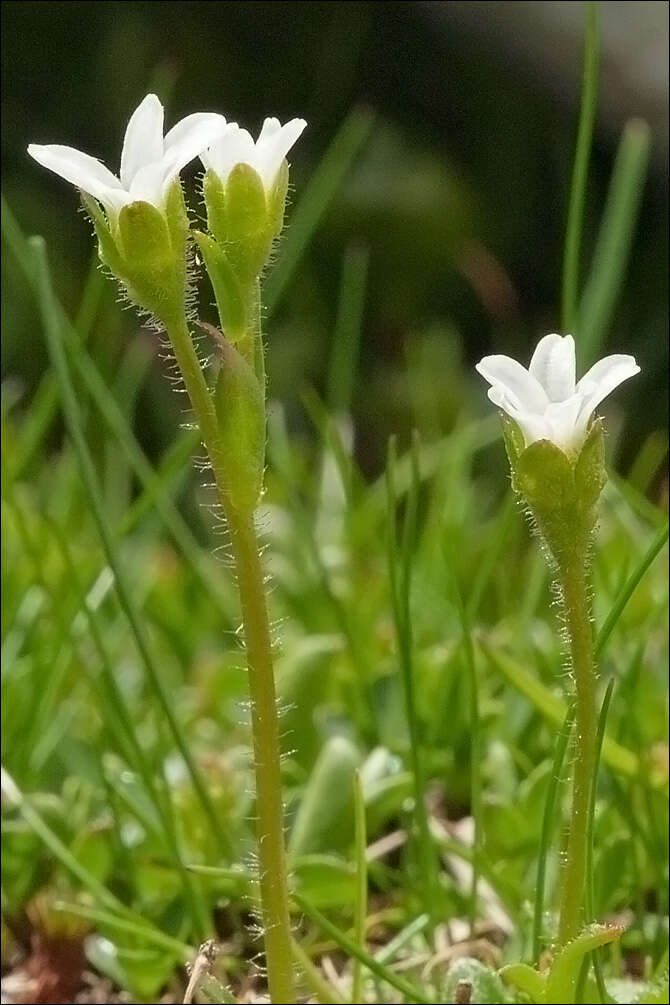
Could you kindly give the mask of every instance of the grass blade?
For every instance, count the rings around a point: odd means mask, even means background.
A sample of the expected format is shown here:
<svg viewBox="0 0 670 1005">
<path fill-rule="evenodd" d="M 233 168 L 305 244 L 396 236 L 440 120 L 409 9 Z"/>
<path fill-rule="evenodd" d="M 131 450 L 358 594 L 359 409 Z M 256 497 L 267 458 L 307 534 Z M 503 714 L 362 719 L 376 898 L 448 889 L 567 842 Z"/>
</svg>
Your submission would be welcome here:
<svg viewBox="0 0 670 1005">
<path fill-rule="evenodd" d="M 534 907 L 532 946 L 532 959 L 537 963 L 540 955 L 544 906 L 544 895 L 546 876 L 546 864 L 552 830 L 555 823 L 555 813 L 558 791 L 561 781 L 561 772 L 573 724 L 573 709 L 569 708 L 557 738 L 548 789 L 546 796 L 538 856 L 535 900 Z"/>
<path fill-rule="evenodd" d="M 185 897 L 191 908 L 195 930 L 200 933 L 207 932 L 209 922 L 203 900 L 185 868 L 181 854 L 169 786 L 163 777 L 164 800 L 156 787 L 151 766 L 138 740 L 131 715 L 115 676 L 101 629 L 98 624 L 96 612 L 83 592 L 69 547 L 61 530 L 54 521 L 48 522 L 65 562 L 69 577 L 80 598 L 80 607 L 84 612 L 92 639 L 101 664 L 105 700 L 100 702 L 102 715 L 109 718 L 110 710 L 132 755 L 132 761 L 159 815 L 164 828 L 164 837 L 176 864 L 184 890 Z"/>
<path fill-rule="evenodd" d="M 618 295 L 624 278 L 647 170 L 651 142 L 649 125 L 640 120 L 632 120 L 625 127 L 617 154 L 602 221 L 589 275 L 580 303 L 577 324 L 582 362 L 588 365 L 599 356 L 611 322 Z"/>
<path fill-rule="evenodd" d="M 670 529 L 670 524 L 666 523 L 658 533 L 636 567 L 623 585 L 605 621 L 598 634 L 595 646 L 595 659 L 601 658 L 608 641 L 622 613 L 631 597 L 647 571 L 668 540 Z"/>
<path fill-rule="evenodd" d="M 584 49 L 584 62 L 581 103 L 577 142 L 572 177 L 563 263 L 562 286 L 562 327 L 564 332 L 573 331 L 578 294 L 579 272 L 583 219 L 590 155 L 597 100 L 599 57 L 599 15 L 597 2 L 589 2 L 586 6 L 586 23 Z"/>
<path fill-rule="evenodd" d="M 465 606 L 459 586 L 454 575 L 454 588 L 462 633 L 462 642 L 468 676 L 470 704 L 470 759 L 471 763 L 470 784 L 470 807 L 474 825 L 472 873 L 470 903 L 470 924 L 471 938 L 474 938 L 477 910 L 479 870 L 479 857 L 482 850 L 482 819 L 481 755 L 482 755 L 478 681 L 474 650 L 471 631 Z"/>
<path fill-rule="evenodd" d="M 174 953 L 178 959 L 187 962 L 193 958 L 194 952 L 193 948 L 151 926 L 141 918 L 135 916 L 131 919 L 119 917 L 106 911 L 93 908 L 80 904 L 58 901 L 53 904 L 53 909 L 79 917 L 133 936 Z"/>
<path fill-rule="evenodd" d="M 18 479 L 29 464 L 43 442 L 57 412 L 59 400 L 57 383 L 53 373 L 48 371 L 42 378 L 35 393 L 23 427 L 14 457 L 12 476 Z M 99 268 L 99 260 L 96 252 L 92 260 L 75 324 L 78 339 L 83 345 L 93 328 L 104 286 L 104 278 Z M 17 221 L 3 196 L 2 201 L 2 236 L 29 284 L 34 283 L 34 272 L 30 255 L 23 235 Z"/>
<path fill-rule="evenodd" d="M 325 932 L 338 946 L 352 957 L 358 960 L 377 977 L 383 980 L 406 996 L 410 1001 L 423 1005 L 433 1005 L 433 1001 L 414 985 L 398 975 L 361 948 L 314 907 L 301 894 L 293 893 L 293 898 L 299 909 Z"/>
<path fill-rule="evenodd" d="M 1 770 L 1 788 L 3 799 L 16 807 L 26 822 L 61 864 L 69 872 L 101 903 L 114 912 L 126 913 L 130 910 L 79 863 L 75 857 L 48 825 L 37 810 L 33 807 L 3 766 Z"/>
<path fill-rule="evenodd" d="M 588 826 L 585 897 L 586 918 L 587 924 L 595 921 L 594 886 L 594 832 L 598 774 L 608 713 L 615 681 L 612 677 L 609 682 L 604 696 L 598 721 L 593 775 L 591 785 Z M 612 1000 L 606 988 L 598 949 L 591 954 L 597 986 L 603 1004 Z"/>
<path fill-rule="evenodd" d="M 356 156 L 369 136 L 374 120 L 373 112 L 366 108 L 357 108 L 349 115 L 336 135 L 305 189 L 298 205 L 291 217 L 291 229 L 282 245 L 281 258 L 277 266 L 268 276 L 264 284 L 264 304 L 269 317 L 273 314 L 291 280 L 308 245 L 342 183 Z"/>
<path fill-rule="evenodd" d="M 227 617 L 230 613 L 230 606 L 220 580 L 213 573 L 208 555 L 204 553 L 166 490 L 165 475 L 157 475 L 136 439 L 125 416 L 68 318 L 54 296 L 54 307 L 70 357 L 115 441 L 143 488 L 143 493 L 136 503 L 137 509 L 132 518 L 122 518 L 119 525 L 119 534 L 130 528 L 151 503 L 193 572 Z M 8 207 L 3 203 L 3 235 L 21 267 L 31 288 L 38 294 L 36 273 L 28 253 L 29 245 Z M 183 456 L 185 462 L 200 441 L 199 431 L 189 431 L 175 443 L 174 455 L 170 454 L 169 476 L 173 474 L 178 460 Z"/>
<path fill-rule="evenodd" d="M 514 688 L 527 697 L 545 719 L 559 727 L 564 720 L 567 710 L 565 702 L 508 656 L 493 650 L 481 640 L 477 643 L 489 661 L 507 680 Z M 603 759 L 611 769 L 630 778 L 637 779 L 647 786 L 654 785 L 654 776 L 641 770 L 640 758 L 633 752 L 606 735 L 603 742 Z"/>
<path fill-rule="evenodd" d="M 369 253 L 367 247 L 351 246 L 344 257 L 337 317 L 329 375 L 327 403 L 331 414 L 338 415 L 349 414 L 351 407 L 365 301 Z"/>
<path fill-rule="evenodd" d="M 321 972 L 295 938 L 292 942 L 292 951 L 294 959 L 302 970 L 309 985 L 322 1005 L 345 1005 L 346 1000 L 323 976 Z"/>
<path fill-rule="evenodd" d="M 396 529 L 397 507 L 396 476 L 396 443 L 394 438 L 390 439 L 387 457 L 387 494 L 388 566 L 396 640 L 403 681 L 406 717 L 409 735 L 412 772 L 414 783 L 414 825 L 420 872 L 422 897 L 434 926 L 438 920 L 436 893 L 438 889 L 437 861 L 432 842 L 425 798 L 425 774 L 421 736 L 421 726 L 417 711 L 414 684 L 414 659 L 410 604 L 411 596 L 412 560 L 417 528 L 417 514 L 420 483 L 418 435 L 414 435 L 410 454 L 411 480 L 406 502 L 402 541 L 398 543 Z"/>
<path fill-rule="evenodd" d="M 358 946 L 364 951 L 366 927 L 368 878 L 367 873 L 367 843 L 365 805 L 360 773 L 357 769 L 354 775 L 354 805 L 355 827 L 356 871 L 357 884 L 355 910 L 355 939 Z M 362 965 L 360 960 L 355 960 L 354 964 L 352 988 L 352 1002 L 362 1001 L 363 987 Z"/>
<path fill-rule="evenodd" d="M 106 518 L 95 471 L 83 432 L 79 408 L 69 372 L 61 337 L 61 325 L 51 283 L 43 238 L 32 238 L 29 243 L 34 250 L 37 267 L 40 307 L 51 361 L 58 380 L 63 410 L 69 436 L 75 452 L 85 490 L 109 566 L 113 573 L 119 602 L 128 620 L 149 684 L 162 711 L 176 745 L 183 758 L 204 811 L 214 834 L 221 847 L 226 848 L 228 844 L 213 803 L 183 734 L 173 708 L 170 696 L 151 655 L 139 614 L 136 609 L 121 565 L 118 561 L 111 531 Z"/>
</svg>

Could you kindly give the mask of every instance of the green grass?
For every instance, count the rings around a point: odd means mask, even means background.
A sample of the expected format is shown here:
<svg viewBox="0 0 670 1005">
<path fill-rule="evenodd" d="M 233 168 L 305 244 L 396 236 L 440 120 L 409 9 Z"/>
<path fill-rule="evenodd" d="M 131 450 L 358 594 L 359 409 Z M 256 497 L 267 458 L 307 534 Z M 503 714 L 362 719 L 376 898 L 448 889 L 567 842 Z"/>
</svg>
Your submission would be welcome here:
<svg viewBox="0 0 670 1005">
<path fill-rule="evenodd" d="M 354 244 L 342 261 L 338 315 L 324 403 L 314 387 L 304 389 L 302 426 L 275 402 L 270 412 L 267 484 L 262 519 L 277 636 L 277 670 L 285 755 L 283 769 L 292 873 L 296 968 L 303 993 L 324 1002 L 350 1001 L 351 992 L 375 1002 L 439 1002 L 452 994 L 443 939 L 497 929 L 485 952 L 496 967 L 535 959 L 554 934 L 568 722 L 562 655 L 544 561 L 509 493 L 502 440 L 475 374 L 458 364 L 437 372 L 430 354 L 411 354 L 411 381 L 428 399 L 448 392 L 453 406 L 447 418 L 418 403 L 414 438 L 403 428 L 384 472 L 361 471 L 349 414 L 358 389 L 357 358 L 363 346 L 369 251 Z M 89 962 L 140 1001 L 153 1002 L 206 935 L 221 939 L 223 950 L 203 994 L 210 1000 L 231 1001 L 254 975 L 253 808 L 246 686 L 236 634 L 239 618 L 230 569 L 216 559 L 222 541 L 203 480 L 189 465 L 197 441 L 192 431 L 180 432 L 154 462 L 144 451 L 135 393 L 152 382 L 146 364 L 153 338 L 143 331 L 110 362 L 95 333 L 102 288 L 94 270 L 71 321 L 57 300 L 47 262 L 58 242 L 27 241 L 8 207 L 3 207 L 3 243 L 34 300 L 34 322 L 44 333 L 51 363 L 31 401 L 7 397 L 3 411 L 2 588 L 3 934 L 11 941 L 37 913 L 44 931 L 86 933 Z M 627 913 L 622 945 L 598 949 L 597 983 L 613 995 L 633 960 L 661 985 L 667 965 L 667 513 L 649 486 L 647 448 L 630 469 L 609 481 L 594 556 L 595 627 L 603 680 L 618 682 L 605 696 L 598 787 L 594 793 L 588 912 L 598 922 Z M 584 355 L 600 350 L 623 277 L 649 141 L 638 125 L 624 133 L 593 264 L 582 292 L 569 290 L 569 312 L 581 319 Z M 280 260 L 266 287 L 272 372 L 274 317 L 326 212 L 374 124 L 368 112 L 354 112 L 341 130 L 297 205 Z M 479 971 L 470 968 L 479 1001 L 497 1000 Z M 573 232 L 568 271 L 575 286 L 580 242 Z M 416 347 L 428 344 L 429 332 L 416 330 Z"/>
<path fill-rule="evenodd" d="M 114 555 L 169 697 L 176 729 L 206 785 L 231 847 L 224 856 L 147 677 L 126 614 L 104 574 L 108 564 L 71 446 L 42 447 L 17 480 L 23 416 L 18 406 L 5 415 L 3 525 L 4 591 L 3 762 L 25 796 L 5 803 L 3 881 L 5 917 L 16 920 L 36 896 L 48 896 L 55 926 L 67 905 L 113 945 L 125 986 L 150 1001 L 181 959 L 173 943 L 196 947 L 199 917 L 179 874 L 179 862 L 233 869 L 253 847 L 246 726 L 233 601 L 226 616 L 217 595 L 203 588 L 203 577 L 226 581 L 230 573 L 212 556 L 216 536 L 183 551 L 152 506 L 115 536 Z M 564 715 L 561 658 L 553 624 L 540 557 L 517 511 L 500 510 L 505 478 L 499 441 L 484 435 L 489 420 L 472 414 L 471 394 L 450 430 L 418 446 L 419 485 L 406 477 L 410 455 L 397 458 L 395 488 L 400 511 L 416 492 L 416 533 L 403 543 L 412 572 L 412 591 L 402 600 L 412 624 L 413 713 L 431 792 L 428 827 L 439 878 L 439 916 L 444 923 L 471 914 L 471 881 L 450 865 L 462 839 L 445 822 L 468 814 L 472 741 L 469 659 L 454 576 L 464 599 L 479 598 L 468 622 L 478 674 L 481 825 L 475 863 L 516 928 L 503 953 L 512 962 L 530 941 L 540 834 L 556 734 Z M 273 583 L 272 612 L 279 625 L 279 691 L 285 707 L 285 783 L 290 822 L 300 807 L 328 736 L 339 735 L 351 744 L 365 803 L 368 847 L 398 828 L 413 829 L 409 796 L 415 769 L 393 623 L 386 550 L 387 510 L 385 497 L 346 454 L 349 476 L 322 437 L 270 443 L 272 457 L 283 451 L 283 461 L 268 468 L 266 538 Z M 594 829 L 594 913 L 599 919 L 630 905 L 640 905 L 622 944 L 657 965 L 663 950 L 665 796 L 655 754 L 664 741 L 667 584 L 662 549 L 666 534 L 631 501 L 632 486 L 623 493 L 612 485 L 599 532 L 594 578 L 605 671 L 620 680 L 609 712 Z M 370 912 L 375 914 L 375 931 L 388 945 L 421 915 L 423 923 L 375 973 L 353 934 L 358 900 L 349 870 L 362 853 L 356 851 L 350 776 L 341 811 L 331 815 L 332 787 L 321 788 L 311 813 L 332 823 L 312 827 L 303 852 L 319 858 L 300 875 L 302 951 L 318 963 L 331 938 L 342 947 L 345 976 L 357 958 L 365 991 L 388 1001 L 384 969 L 404 956 L 429 954 L 434 920 L 426 924 L 414 842 L 367 862 Z M 254 949 L 245 921 L 249 895 L 232 876 L 194 872 L 207 918 L 219 901 L 240 942 L 239 956 L 222 958 L 226 983 L 234 987 Z M 545 921 L 551 930 L 556 885 L 556 840 L 546 847 Z M 101 436 L 97 412 L 90 406 L 80 418 L 83 441 Z M 325 493 L 313 473 L 322 462 L 335 489 L 345 476 L 355 488 Z M 408 1000 L 440 999 L 439 966 L 421 992 Z M 127 454 L 121 455 L 136 499 L 146 491 Z M 103 483 L 112 452 L 96 450 L 93 475 Z M 102 518 L 108 526 L 116 500 L 101 497 Z M 421 984 L 422 965 L 395 988 Z M 612 951 L 601 961 L 607 979 L 614 975 Z M 175 481 L 165 478 L 160 490 L 169 502 Z M 33 717 L 40 708 L 40 735 L 31 734 Z M 324 911 L 339 935 L 320 927 Z M 651 889 L 661 897 L 651 908 L 646 902 Z M 118 445 L 104 425 L 103 441 Z M 143 946 L 152 963 L 134 956 Z"/>
</svg>

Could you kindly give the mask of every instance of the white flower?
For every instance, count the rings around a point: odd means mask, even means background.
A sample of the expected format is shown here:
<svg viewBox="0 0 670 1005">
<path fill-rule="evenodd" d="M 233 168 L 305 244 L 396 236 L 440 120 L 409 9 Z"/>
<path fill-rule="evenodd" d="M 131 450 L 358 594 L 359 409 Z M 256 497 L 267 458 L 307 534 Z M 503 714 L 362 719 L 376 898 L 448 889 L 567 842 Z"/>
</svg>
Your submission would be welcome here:
<svg viewBox="0 0 670 1005">
<path fill-rule="evenodd" d="M 236 123 L 229 123 L 223 135 L 200 156 L 205 168 L 213 170 L 224 184 L 233 168 L 240 163 L 245 163 L 254 169 L 260 177 L 267 192 L 273 188 L 282 162 L 303 131 L 306 126 L 305 120 L 295 118 L 282 126 L 277 118 L 266 118 L 258 138 L 255 142 L 248 131 L 239 127 Z"/>
<path fill-rule="evenodd" d="M 38 163 L 59 175 L 82 191 L 99 200 L 108 212 L 117 213 L 124 206 L 136 201 L 146 201 L 162 209 L 168 189 L 181 170 L 225 131 L 226 119 L 217 113 L 197 113 L 188 115 L 163 135 L 164 110 L 157 96 L 149 93 L 142 101 L 129 120 L 123 144 L 119 179 L 97 159 L 68 146 L 31 144 L 27 151 Z"/>
<path fill-rule="evenodd" d="M 580 380 L 576 383 L 575 343 L 572 335 L 549 334 L 541 339 L 534 352 L 528 370 L 512 358 L 502 355 L 487 356 L 477 364 L 476 369 L 491 385 L 488 392 L 489 399 L 516 421 L 524 435 L 526 446 L 538 440 L 549 440 L 565 451 L 579 451 L 585 437 L 590 418 L 598 405 L 620 384 L 641 371 L 633 356 L 627 355 L 611 355 L 594 364 Z"/>
</svg>

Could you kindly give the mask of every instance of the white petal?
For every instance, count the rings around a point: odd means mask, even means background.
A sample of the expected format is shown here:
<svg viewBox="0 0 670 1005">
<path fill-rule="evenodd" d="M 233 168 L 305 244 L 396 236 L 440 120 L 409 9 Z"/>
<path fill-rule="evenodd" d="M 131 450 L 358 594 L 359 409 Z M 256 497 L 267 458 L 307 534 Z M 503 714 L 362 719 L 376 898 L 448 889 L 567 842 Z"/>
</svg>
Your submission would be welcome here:
<svg viewBox="0 0 670 1005">
<path fill-rule="evenodd" d="M 143 201 L 151 203 L 158 208 L 162 209 L 169 165 L 163 160 L 142 167 L 135 175 L 130 187 L 130 195 L 131 201 Z"/>
<path fill-rule="evenodd" d="M 529 368 L 530 374 L 537 379 L 544 388 L 550 401 L 559 402 L 567 399 L 575 392 L 575 377 L 576 371 L 574 338 L 570 335 L 562 336 L 557 334 L 549 334 L 542 338 L 534 351 Z"/>
<path fill-rule="evenodd" d="M 583 439 L 583 434 L 578 425 L 578 420 L 582 403 L 581 395 L 573 394 L 569 399 L 559 402 L 551 402 L 548 407 L 545 416 L 550 432 L 550 438 L 553 443 L 563 450 L 578 449 Z"/>
<path fill-rule="evenodd" d="M 203 129 L 209 137 L 205 146 L 209 146 L 223 135 L 227 124 L 224 116 L 217 113 L 209 113 L 205 112 L 191 114 L 183 118 L 170 129 L 164 138 L 164 154 L 169 154 L 184 143 L 190 142 L 190 137 L 196 133 L 199 137 Z M 197 156 L 200 152 L 192 156 Z"/>
<path fill-rule="evenodd" d="M 515 399 L 508 394 L 505 388 L 499 385 L 494 385 L 489 388 L 488 395 L 489 399 L 500 408 L 516 422 L 523 433 L 526 447 L 537 440 L 546 439 L 551 439 L 551 430 L 544 416 L 519 408 Z"/>
<path fill-rule="evenodd" d="M 523 410 L 536 413 L 543 413 L 548 403 L 547 394 L 542 386 L 521 364 L 509 357 L 502 355 L 492 355 L 483 358 L 476 366 L 477 371 L 492 385 L 501 385 L 518 403 Z"/>
<path fill-rule="evenodd" d="M 281 126 L 278 120 L 273 117 L 265 120 L 256 144 L 257 169 L 263 180 L 266 189 L 271 189 L 276 180 L 277 174 L 285 157 L 303 132 L 307 124 L 305 120 L 296 118 Z"/>
<path fill-rule="evenodd" d="M 125 135 L 121 157 L 120 177 L 123 185 L 129 190 L 138 171 L 150 164 L 160 161 L 163 155 L 163 126 L 164 110 L 156 94 L 148 94 L 133 113 L 128 123 Z"/>
<path fill-rule="evenodd" d="M 589 419 L 599 404 L 620 384 L 640 372 L 640 368 L 632 355 L 619 354 L 606 357 L 594 364 L 580 380 L 577 385 L 577 391 L 582 400 L 579 415 L 577 419 L 577 426 L 581 432 L 585 432 Z"/>
<path fill-rule="evenodd" d="M 185 166 L 201 154 L 214 142 L 220 137 L 226 127 L 221 121 L 207 117 L 197 121 L 193 121 L 177 135 L 166 152 L 163 160 L 164 174 L 164 186 L 169 185 Z"/>
<path fill-rule="evenodd" d="M 38 163 L 57 174 L 81 190 L 97 199 L 107 207 L 117 210 L 126 202 L 126 195 L 118 179 L 99 160 L 68 146 L 58 145 L 39 145 L 31 144 L 28 148 L 28 152 Z"/>
<path fill-rule="evenodd" d="M 602 388 L 602 395 L 597 400 L 596 405 L 621 383 L 640 372 L 640 368 L 637 364 L 633 356 L 624 354 L 614 354 L 606 357 L 594 364 L 580 380 L 577 385 L 577 391 L 584 395 L 593 393 L 596 389 Z"/>
<path fill-rule="evenodd" d="M 222 137 L 200 154 L 205 168 L 214 170 L 224 183 L 233 168 L 239 163 L 245 163 L 252 167 L 256 168 L 256 155 L 254 142 L 248 131 L 241 129 L 237 123 L 229 123 Z"/>
<path fill-rule="evenodd" d="M 133 198 L 148 201 L 160 208 L 165 200 L 168 187 L 186 164 L 202 153 L 205 148 L 225 130 L 225 118 L 213 113 L 196 113 L 182 120 L 169 132 L 165 140 L 166 150 L 159 160 L 140 169 L 133 180 L 130 190 Z"/>
</svg>

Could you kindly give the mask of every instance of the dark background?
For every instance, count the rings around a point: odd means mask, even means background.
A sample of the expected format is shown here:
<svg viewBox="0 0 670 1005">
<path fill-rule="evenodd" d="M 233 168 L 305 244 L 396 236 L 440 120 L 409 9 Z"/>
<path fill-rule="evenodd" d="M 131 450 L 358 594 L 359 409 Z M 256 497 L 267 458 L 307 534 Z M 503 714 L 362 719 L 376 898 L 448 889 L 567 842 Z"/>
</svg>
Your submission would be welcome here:
<svg viewBox="0 0 670 1005">
<path fill-rule="evenodd" d="M 156 90 L 166 105 L 168 124 L 193 110 L 217 110 L 255 130 L 265 115 L 304 116 L 310 125 L 291 156 L 296 201 L 343 119 L 356 105 L 368 105 L 377 115 L 371 137 L 313 240 L 269 330 L 271 392 L 285 401 L 295 430 L 304 422 L 299 393 L 310 384 L 323 393 L 344 253 L 353 244 L 369 248 L 370 270 L 355 401 L 361 462 L 370 470 L 378 469 L 388 433 L 395 429 L 405 438 L 417 411 L 404 376 L 408 357 L 422 356 L 424 392 L 446 430 L 458 403 L 473 413 L 486 408 L 484 388 L 470 367 L 486 351 L 508 352 L 525 361 L 539 335 L 558 327 L 564 225 L 577 119 L 583 13 L 580 4 L 320 3 L 5 2 L 3 6 L 3 193 L 26 231 L 46 234 L 60 296 L 75 313 L 91 261 L 92 243 L 71 187 L 32 162 L 24 152 L 29 141 L 67 143 L 98 156 L 116 171 L 126 119 L 147 90 Z M 601 104 L 588 193 L 584 258 L 588 265 L 621 127 L 630 114 L 646 115 L 654 131 L 654 151 L 628 274 L 608 343 L 609 350 L 635 352 L 644 373 L 616 396 L 631 430 L 618 456 L 624 467 L 650 432 L 667 424 L 667 123 L 667 68 L 660 65 L 667 42 L 667 3 L 603 4 L 603 73 Z M 33 305 L 18 272 L 5 254 L 3 261 L 3 372 L 27 405 L 47 360 Z M 139 407 L 139 436 L 154 454 L 173 436 L 173 405 L 157 359 Z M 138 324 L 132 312 L 119 312 L 111 284 L 92 340 L 96 358 L 111 371 Z M 623 49 L 612 27 L 625 15 L 630 19 Z"/>
</svg>

